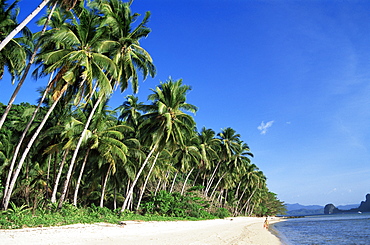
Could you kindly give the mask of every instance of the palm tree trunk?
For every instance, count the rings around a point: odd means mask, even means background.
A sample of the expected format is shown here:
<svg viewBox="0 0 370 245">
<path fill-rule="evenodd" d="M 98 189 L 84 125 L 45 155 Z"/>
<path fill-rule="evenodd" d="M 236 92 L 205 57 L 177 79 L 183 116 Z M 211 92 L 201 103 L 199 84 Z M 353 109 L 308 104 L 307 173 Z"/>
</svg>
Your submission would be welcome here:
<svg viewBox="0 0 370 245">
<path fill-rule="evenodd" d="M 148 155 L 138 172 L 131 186 L 124 202 L 122 206 L 121 211 L 122 212 L 126 209 L 129 199 L 128 197 L 133 194 L 133 190 L 136 185 L 137 182 L 148 161 L 152 154 L 153 154 L 157 147 L 157 145 L 154 145 Z"/>
<path fill-rule="evenodd" d="M 69 150 L 67 149 L 65 152 L 61 163 L 59 169 L 57 176 L 55 180 L 55 182 L 52 195 L 51 200 L 52 203 L 56 203 L 56 196 L 59 183 L 60 178 L 61 176 L 65 161 L 66 161 L 66 158 L 68 154 Z"/>
<path fill-rule="evenodd" d="M 14 91 L 2 116 L 0 120 L 0 129 L 1 129 L 10 110 L 20 89 L 22 86 L 27 76 L 31 66 L 34 62 L 38 49 L 40 45 L 38 44 L 37 44 L 34 49 L 34 50 L 22 76 L 20 81 L 18 83 L 15 90 Z M 52 8 L 45 23 L 41 32 L 41 37 L 45 32 L 47 27 L 53 13 L 57 4 L 57 2 L 56 1 Z"/>
<path fill-rule="evenodd" d="M 133 205 L 133 193 L 131 193 L 130 198 L 128 204 L 128 209 L 130 210 L 134 210 L 132 209 Z"/>
<path fill-rule="evenodd" d="M 255 206 L 255 204 L 253 204 L 249 212 L 250 215 L 253 214 Z"/>
<path fill-rule="evenodd" d="M 77 200 L 79 188 L 83 174 L 85 166 L 86 166 L 86 164 L 90 150 L 91 149 L 88 149 L 85 156 L 83 163 L 81 167 L 80 173 L 77 181 L 74 194 L 73 205 L 76 206 L 77 206 Z"/>
<path fill-rule="evenodd" d="M 93 116 L 98 106 L 102 100 L 104 96 L 100 95 L 98 100 L 95 104 L 92 110 L 86 123 L 82 133 L 76 146 L 76 148 L 72 157 L 72 158 L 64 185 L 63 191 L 60 198 L 58 206 L 58 208 L 61 208 L 64 202 L 66 195 L 69 183 L 72 173 L 77 157 L 79 150 L 82 144 L 83 138 L 85 137 L 83 137 L 86 133 L 91 122 Z"/>
<path fill-rule="evenodd" d="M 239 183 L 237 187 L 235 195 L 235 199 L 238 199 L 239 191 L 242 181 L 239 181 Z"/>
<path fill-rule="evenodd" d="M 239 211 L 238 209 L 242 199 L 243 198 L 246 191 L 248 187 L 247 185 L 246 185 L 242 193 L 238 199 L 237 204 L 235 208 L 234 215 L 236 216 Z"/>
<path fill-rule="evenodd" d="M 106 186 L 109 178 L 110 173 L 112 166 L 112 164 L 110 164 L 108 169 L 103 183 L 101 196 L 100 203 L 100 207 L 103 208 L 104 204 L 104 199 Z"/>
<path fill-rule="evenodd" d="M 187 182 L 191 174 L 194 169 L 193 167 L 188 174 L 184 182 L 183 187 L 181 193 L 181 195 L 183 195 L 185 188 Z"/>
<path fill-rule="evenodd" d="M 49 199 L 49 194 L 48 190 L 49 188 L 50 174 L 50 170 L 51 160 L 52 154 L 50 154 L 49 157 L 47 169 L 47 176 L 45 188 L 46 194 L 46 199 Z"/>
<path fill-rule="evenodd" d="M 49 91 L 51 87 L 52 82 L 51 79 L 53 77 L 53 73 L 52 73 L 49 80 L 47 87 L 45 90 L 43 95 L 38 105 L 32 115 L 30 119 L 22 133 L 14 152 L 10 166 L 4 190 L 3 198 L 4 196 L 3 202 L 2 204 L 4 209 L 5 200 L 5 196 L 6 198 L 9 188 L 10 182 L 14 176 L 13 172 L 15 164 L 16 161 L 21 147 L 24 139 L 26 136 L 28 131 L 31 126 L 38 111 L 46 97 L 46 96 Z"/>
<path fill-rule="evenodd" d="M 207 196 L 210 189 L 212 185 L 214 178 L 216 172 L 220 164 L 220 162 L 218 162 L 218 165 L 217 163 L 216 167 L 213 172 L 211 177 L 208 182 L 205 190 L 205 196 Z"/>
<path fill-rule="evenodd" d="M 157 186 L 155 190 L 155 194 L 154 195 L 156 196 L 158 191 L 161 184 L 161 181 L 163 180 L 159 179 Z"/>
<path fill-rule="evenodd" d="M 193 187 L 194 187 L 200 174 L 200 169 L 199 169 L 197 174 L 195 178 L 193 183 Z"/>
<path fill-rule="evenodd" d="M 242 211 L 246 206 L 247 208 L 247 204 L 249 206 L 251 198 L 252 198 L 254 194 L 257 189 L 256 187 L 255 190 L 254 189 L 251 195 L 250 195 L 248 199 L 245 203 L 241 209 Z"/>
<path fill-rule="evenodd" d="M 172 193 L 176 178 L 177 178 L 178 172 L 176 171 L 174 178 L 172 182 L 171 188 L 170 189 L 170 193 Z"/>
<path fill-rule="evenodd" d="M 243 210 L 246 210 L 244 212 L 246 216 L 249 216 L 251 214 L 250 209 L 250 202 L 246 201 L 241 210 L 245 209 Z"/>
<path fill-rule="evenodd" d="M 211 195 L 209 196 L 212 197 L 215 192 L 215 191 L 223 178 L 226 174 L 225 172 L 220 178 L 216 184 L 213 190 Z"/>
<path fill-rule="evenodd" d="M 224 189 L 221 189 L 220 193 L 219 191 L 218 200 L 218 207 L 221 207 L 222 201 L 222 197 Z"/>
<path fill-rule="evenodd" d="M 23 154 L 16 168 L 11 182 L 5 196 L 4 195 L 3 208 L 5 210 L 7 210 L 12 192 L 15 185 L 16 180 L 19 174 L 23 164 L 34 142 L 43 128 L 46 122 L 57 104 L 61 98 L 65 90 L 67 89 L 68 85 L 66 84 L 60 92 L 59 96 L 57 98 L 49 109 L 41 123 L 27 145 Z"/>
<path fill-rule="evenodd" d="M 223 207 L 226 205 L 228 196 L 228 189 L 225 189 L 225 195 L 224 200 Z"/>
<path fill-rule="evenodd" d="M 165 190 L 166 192 L 167 188 L 169 174 L 171 172 L 167 171 L 166 170 L 165 180 L 162 186 L 162 190 Z"/>
<path fill-rule="evenodd" d="M 139 209 L 142 198 L 145 191 L 146 187 L 147 184 L 151 174 L 154 168 L 156 162 L 159 155 L 159 151 L 156 155 L 152 165 L 147 176 L 142 189 L 140 195 L 136 209 L 137 210 Z"/>
<path fill-rule="evenodd" d="M 117 208 L 117 191 L 115 186 L 114 188 L 114 197 L 113 206 L 113 210 L 116 210 Z"/>
<path fill-rule="evenodd" d="M 8 42 L 12 39 L 37 15 L 50 1 L 51 0 L 43 0 L 39 6 L 29 15 L 8 35 L 4 40 L 0 42 L 0 51 L 5 47 Z"/>
</svg>

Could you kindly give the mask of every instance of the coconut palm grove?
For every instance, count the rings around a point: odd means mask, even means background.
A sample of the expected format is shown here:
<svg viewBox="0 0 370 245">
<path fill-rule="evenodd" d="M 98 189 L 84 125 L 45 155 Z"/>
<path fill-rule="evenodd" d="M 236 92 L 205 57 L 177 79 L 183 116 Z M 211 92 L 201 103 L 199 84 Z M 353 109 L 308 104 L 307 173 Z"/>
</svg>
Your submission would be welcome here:
<svg viewBox="0 0 370 245">
<path fill-rule="evenodd" d="M 170 78 L 153 87 L 146 101 L 138 101 L 138 84 L 149 76 L 154 77 L 157 70 L 148 50 L 140 45 L 140 39 L 150 35 L 150 13 L 131 13 L 131 1 L 109 0 L 80 1 L 76 0 L 40 0 L 40 8 L 44 8 L 46 14 L 37 20 L 41 30 L 34 33 L 26 27 L 17 28 L 18 1 L 0 0 L 0 79 L 7 71 L 13 80 L 2 83 L 16 83 L 14 94 L 1 94 L 9 98 L 9 104 L 0 104 L 0 193 L 2 214 L 0 221 L 1 228 L 13 228 L 43 224 L 64 224 L 74 222 L 91 222 L 80 218 L 88 216 L 108 220 L 111 216 L 122 220 L 139 214 L 142 220 L 146 217 L 191 218 L 222 218 L 228 216 L 260 216 L 273 215 L 284 212 L 284 204 L 267 188 L 265 175 L 253 162 L 253 155 L 248 145 L 235 130 L 227 126 L 218 133 L 210 128 L 197 128 L 193 116 L 197 109 L 196 105 L 187 103 L 187 95 L 191 88 L 184 80 Z M 43 77 L 46 82 L 39 92 L 38 104 L 13 103 L 22 84 L 28 80 Z M 108 106 L 111 94 L 124 92 L 130 85 L 134 94 L 125 97 L 119 107 L 113 109 Z M 73 220 L 68 220 L 68 216 L 81 215 Z"/>
</svg>

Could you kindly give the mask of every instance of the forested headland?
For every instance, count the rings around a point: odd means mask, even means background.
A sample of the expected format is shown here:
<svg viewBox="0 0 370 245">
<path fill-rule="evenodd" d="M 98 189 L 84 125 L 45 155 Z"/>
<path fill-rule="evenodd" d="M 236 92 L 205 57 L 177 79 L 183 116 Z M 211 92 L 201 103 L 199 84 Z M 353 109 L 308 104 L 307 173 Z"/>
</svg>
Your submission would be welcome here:
<svg viewBox="0 0 370 245">
<path fill-rule="evenodd" d="M 123 92 L 131 85 L 134 92 L 138 92 L 138 84 L 148 76 L 155 77 L 156 69 L 149 50 L 145 50 L 140 44 L 140 39 L 148 36 L 151 31 L 149 27 L 150 12 L 138 14 L 131 12 L 131 3 L 118 0 L 72 1 L 48 1 L 46 15 L 39 19 L 40 32 L 34 33 L 25 28 L 0 49 L 0 79 L 6 69 L 19 88 L 32 77 L 47 77 L 48 81 L 39 92 L 38 105 L 26 103 L 13 104 L 17 91 L 12 95 L 2 95 L 2 100 L 6 96 L 10 99 L 8 105 L 0 104 L 0 196 L 4 217 L 0 219 L 0 227 L 20 227 L 13 224 L 24 215 L 30 214 L 42 224 L 43 214 L 53 214 L 64 219 L 73 213 L 80 215 L 75 222 L 85 222 L 81 217 L 98 214 L 99 218 L 111 215 L 119 217 L 135 214 L 146 216 L 155 215 L 182 218 L 209 218 L 244 215 L 249 216 L 275 215 L 284 211 L 284 206 L 275 193 L 270 192 L 266 184 L 266 176 L 253 162 L 253 155 L 248 145 L 235 130 L 227 126 L 219 132 L 209 128 L 198 128 L 193 116 L 197 109 L 196 105 L 187 103 L 187 94 L 192 88 L 181 80 L 169 79 L 153 87 L 147 101 L 140 101 L 135 94 L 126 96 L 118 108 L 109 108 L 109 99 L 113 93 Z M 0 1 L 0 39 L 3 45 L 8 36 L 17 26 L 17 1 Z M 58 220 L 57 224 L 72 223 Z"/>
</svg>

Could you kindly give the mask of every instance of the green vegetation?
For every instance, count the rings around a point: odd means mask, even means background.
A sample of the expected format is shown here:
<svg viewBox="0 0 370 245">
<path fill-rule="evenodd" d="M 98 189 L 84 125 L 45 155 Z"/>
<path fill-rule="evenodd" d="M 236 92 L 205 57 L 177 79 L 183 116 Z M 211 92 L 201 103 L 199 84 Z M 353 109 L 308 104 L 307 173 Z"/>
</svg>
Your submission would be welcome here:
<svg viewBox="0 0 370 245">
<path fill-rule="evenodd" d="M 116 223 L 123 218 L 148 219 L 155 217 L 198 219 L 243 215 L 261 216 L 282 213 L 284 205 L 266 186 L 266 177 L 251 160 L 253 156 L 248 146 L 234 129 L 226 128 L 218 133 L 206 127 L 198 131 L 192 114 L 197 111 L 197 107 L 187 102 L 186 95 L 192 89 L 181 80 L 169 80 L 161 83 L 152 90 L 147 103 L 139 101 L 135 95 L 127 96 L 120 107 L 112 111 L 108 107 L 108 100 L 118 85 L 123 93 L 130 83 L 137 92 L 139 77 L 155 76 L 155 67 L 149 54 L 139 43 L 140 39 L 147 36 L 151 31 L 147 26 L 150 15 L 148 11 L 139 22 L 139 15 L 131 12 L 130 3 L 124 3 L 119 0 L 97 0 L 86 4 L 82 1 L 69 11 L 55 1 L 57 7 L 48 12 L 50 20 L 43 16 L 38 22 L 49 27 L 42 32 L 23 36 L 17 39 L 28 55 L 33 52 L 37 65 L 33 75 L 40 77 L 49 76 L 49 82 L 40 92 L 39 105 L 24 103 L 13 105 L 11 100 L 7 106 L 0 103 L 0 140 L 0 194 L 2 211 L 1 226 L 5 228 L 17 228 L 25 226 L 58 225 L 80 222 L 87 223 L 102 221 Z M 4 62 L 8 69 L 16 69 L 13 74 L 26 78 L 28 71 L 25 67 L 13 67 Z M 1 27 L 0 33 L 7 34 L 11 29 Z M 33 63 L 33 55 L 27 58 L 28 65 Z M 6 9 L 6 4 L 2 0 L 0 8 Z"/>
<path fill-rule="evenodd" d="M 196 219 L 191 217 L 182 218 L 180 217 L 173 217 L 154 215 L 149 214 L 141 215 L 129 211 L 121 213 L 117 210 L 111 210 L 105 207 L 101 208 L 94 205 L 88 208 L 78 208 L 70 204 L 64 204 L 62 208 L 58 212 L 55 205 L 50 205 L 46 208 L 40 208 L 36 210 L 32 210 L 24 206 L 20 207 L 16 207 L 13 203 L 9 203 L 11 207 L 7 211 L 3 211 L 0 217 L 0 229 L 14 229 L 30 227 L 38 227 L 59 226 L 79 223 L 86 224 L 90 224 L 102 222 L 116 224 L 118 224 L 122 221 L 132 220 L 143 221 L 166 221 L 189 220 L 199 220 L 203 218 Z M 206 218 L 218 218 L 214 216 L 210 216 Z"/>
</svg>

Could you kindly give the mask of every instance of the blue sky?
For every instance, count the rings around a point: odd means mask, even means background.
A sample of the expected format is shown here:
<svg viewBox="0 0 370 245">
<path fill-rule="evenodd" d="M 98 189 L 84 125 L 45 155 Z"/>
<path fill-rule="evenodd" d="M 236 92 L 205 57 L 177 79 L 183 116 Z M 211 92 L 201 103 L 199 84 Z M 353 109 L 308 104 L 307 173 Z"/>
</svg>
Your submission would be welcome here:
<svg viewBox="0 0 370 245">
<path fill-rule="evenodd" d="M 369 150 L 370 130 L 370 1 L 301 0 L 177 0 L 135 0 L 132 6 L 133 11 L 143 14 L 151 10 L 152 16 L 148 25 L 153 31 L 142 43 L 152 56 L 158 72 L 156 77 L 140 84 L 139 97 L 144 103 L 150 90 L 170 76 L 174 79 L 182 78 L 184 83 L 192 86 L 192 90 L 188 95 L 188 102 L 199 107 L 195 119 L 199 129 L 204 126 L 220 132 L 222 128 L 232 127 L 239 133 L 255 155 L 253 161 L 267 176 L 269 189 L 278 194 L 279 198 L 287 203 L 316 204 L 323 205 L 330 203 L 337 205 L 361 202 L 370 191 L 370 154 Z M 46 81 L 35 81 L 30 78 L 17 99 L 17 103 L 24 101 L 35 103 L 37 97 L 36 88 L 44 86 Z M 14 87 L 5 77 L 1 82 L 0 101 L 6 104 Z M 40 1 L 21 0 L 21 18 L 33 10 Z M 120 95 L 118 90 L 111 100 L 112 109 L 121 104 L 130 91 Z"/>
</svg>

